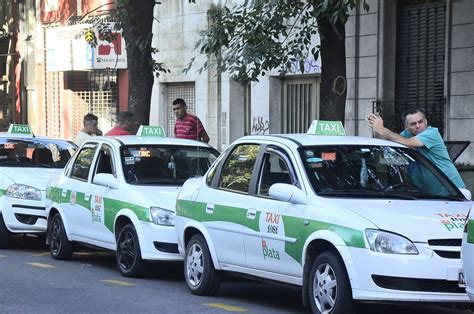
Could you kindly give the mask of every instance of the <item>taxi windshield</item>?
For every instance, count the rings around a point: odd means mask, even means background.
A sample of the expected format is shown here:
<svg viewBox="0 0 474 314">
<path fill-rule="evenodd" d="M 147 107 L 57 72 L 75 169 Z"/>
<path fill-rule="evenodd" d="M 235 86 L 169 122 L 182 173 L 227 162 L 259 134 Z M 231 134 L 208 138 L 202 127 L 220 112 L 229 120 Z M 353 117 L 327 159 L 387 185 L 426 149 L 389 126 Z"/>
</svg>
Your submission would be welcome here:
<svg viewBox="0 0 474 314">
<path fill-rule="evenodd" d="M 76 149 L 76 145 L 68 141 L 52 139 L 30 138 L 0 138 L 0 167 L 31 167 L 54 168 L 63 168 L 74 153 Z"/>
<path fill-rule="evenodd" d="M 168 185 L 181 185 L 189 178 L 203 175 L 217 157 L 219 153 L 214 149 L 206 147 L 180 146 L 173 145 L 126 145 L 121 148 L 121 155 L 124 174 L 127 182 L 131 184 L 142 185 L 159 185 L 163 184 Z"/>
<path fill-rule="evenodd" d="M 314 189 L 318 195 L 327 196 L 357 198 L 377 198 L 418 199 L 441 199 L 464 200 L 463 196 L 450 180 L 443 174 L 431 162 L 411 148 L 380 146 L 332 145 L 330 146 L 320 146 L 304 147 L 300 149 L 300 154 L 304 164 L 306 172 Z"/>
</svg>

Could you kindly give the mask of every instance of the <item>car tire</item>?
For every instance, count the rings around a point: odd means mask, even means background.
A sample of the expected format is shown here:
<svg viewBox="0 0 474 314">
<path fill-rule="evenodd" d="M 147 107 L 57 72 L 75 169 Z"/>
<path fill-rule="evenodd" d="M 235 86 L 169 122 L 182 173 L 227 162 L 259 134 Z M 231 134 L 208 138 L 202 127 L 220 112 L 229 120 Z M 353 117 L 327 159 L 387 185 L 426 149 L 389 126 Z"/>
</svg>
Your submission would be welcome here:
<svg viewBox="0 0 474 314">
<path fill-rule="evenodd" d="M 184 265 L 184 275 L 186 283 L 192 294 L 199 295 L 214 295 L 218 289 L 221 279 L 221 272 L 215 270 L 210 254 L 208 246 L 203 236 L 199 234 L 195 234 L 190 240 L 186 247 Z"/>
<path fill-rule="evenodd" d="M 9 230 L 7 229 L 2 215 L 0 213 L 0 249 L 7 249 L 9 245 L 11 238 L 11 234 Z"/>
<path fill-rule="evenodd" d="M 68 240 L 62 219 L 60 214 L 56 213 L 53 217 L 50 225 L 48 229 L 48 234 L 50 251 L 51 255 L 54 259 L 61 260 L 67 260 L 71 258 L 73 254 L 73 246 L 72 242 Z"/>
<path fill-rule="evenodd" d="M 116 260 L 117 266 L 122 276 L 127 277 L 139 277 L 143 275 L 146 269 L 146 264 L 143 260 L 141 256 L 141 251 L 138 237 L 135 229 L 132 224 L 127 224 L 120 230 L 119 235 L 117 239 L 116 256 Z"/>
<path fill-rule="evenodd" d="M 355 304 L 352 298 L 351 288 L 346 270 L 342 261 L 338 255 L 331 251 L 326 251 L 317 256 L 313 263 L 309 276 L 308 286 L 309 298 L 313 313 L 323 313 L 340 314 L 355 313 Z"/>
</svg>

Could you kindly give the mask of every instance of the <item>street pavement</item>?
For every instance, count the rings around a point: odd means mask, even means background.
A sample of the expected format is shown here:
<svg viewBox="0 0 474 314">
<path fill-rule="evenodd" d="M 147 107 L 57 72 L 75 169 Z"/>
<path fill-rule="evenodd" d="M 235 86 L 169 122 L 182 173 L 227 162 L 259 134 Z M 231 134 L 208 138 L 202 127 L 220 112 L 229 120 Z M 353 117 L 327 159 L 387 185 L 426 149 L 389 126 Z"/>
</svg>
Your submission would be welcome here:
<svg viewBox="0 0 474 314">
<path fill-rule="evenodd" d="M 260 313 L 310 313 L 311 311 L 302 307 L 300 289 L 291 286 L 262 282 L 227 276 L 215 297 L 201 297 L 190 294 L 185 285 L 182 273 L 182 264 L 152 264 L 146 278 L 123 278 L 116 269 L 114 256 L 111 252 L 82 249 L 74 254 L 71 261 L 58 261 L 51 258 L 47 247 L 32 237 L 16 237 L 12 249 L 0 250 L 0 313 L 133 313 L 220 313 L 237 312 Z M 425 314 L 442 313 L 474 313 L 470 310 L 455 309 L 450 306 L 444 306 L 420 304 L 363 304 L 358 306 L 358 313 L 390 313 L 398 314 L 416 313 Z"/>
</svg>

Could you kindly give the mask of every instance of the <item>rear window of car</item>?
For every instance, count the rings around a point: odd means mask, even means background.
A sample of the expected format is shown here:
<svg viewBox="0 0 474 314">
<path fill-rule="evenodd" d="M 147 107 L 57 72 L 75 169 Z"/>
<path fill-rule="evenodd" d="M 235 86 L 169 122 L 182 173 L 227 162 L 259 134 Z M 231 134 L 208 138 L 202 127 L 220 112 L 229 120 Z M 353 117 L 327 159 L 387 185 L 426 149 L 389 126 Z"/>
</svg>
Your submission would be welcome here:
<svg viewBox="0 0 474 314">
<path fill-rule="evenodd" d="M 75 152 L 77 147 L 74 143 L 63 140 L 32 138 L 0 138 L 0 167 L 33 167 L 56 168 L 63 168 L 71 157 Z"/>
</svg>

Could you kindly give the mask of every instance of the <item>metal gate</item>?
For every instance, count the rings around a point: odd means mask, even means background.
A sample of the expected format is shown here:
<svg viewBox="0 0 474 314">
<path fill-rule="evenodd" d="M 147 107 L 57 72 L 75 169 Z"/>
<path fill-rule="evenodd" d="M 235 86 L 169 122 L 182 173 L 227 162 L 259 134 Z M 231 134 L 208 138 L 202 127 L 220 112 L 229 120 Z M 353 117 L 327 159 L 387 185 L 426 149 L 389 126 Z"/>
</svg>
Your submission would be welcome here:
<svg viewBox="0 0 474 314">
<path fill-rule="evenodd" d="M 61 113 L 63 109 L 62 106 L 63 102 L 62 97 L 63 73 L 61 72 L 49 72 L 45 71 L 45 100 L 44 104 L 45 116 L 45 124 L 46 135 L 52 137 L 60 137 L 63 133 L 61 129 Z"/>
<path fill-rule="evenodd" d="M 307 78 L 295 78 L 285 79 L 283 86 L 283 95 L 282 110 L 281 114 L 282 118 L 282 133 L 305 133 L 309 127 L 312 120 L 316 119 L 319 115 L 319 108 L 318 104 L 319 100 L 319 82 L 317 78 L 313 77 Z"/>
<path fill-rule="evenodd" d="M 191 114 L 196 114 L 195 97 L 195 82 L 188 82 L 186 83 L 172 83 L 166 84 L 165 94 L 166 96 L 166 109 L 167 123 L 166 128 L 167 132 L 167 136 L 171 137 L 174 136 L 174 127 L 176 119 L 172 110 L 171 109 L 173 101 L 178 98 L 182 98 L 186 102 L 187 108 L 187 112 Z"/>
<path fill-rule="evenodd" d="M 424 110 L 431 125 L 438 127 L 443 134 L 445 109 L 444 88 L 445 40 L 446 6 L 444 1 L 431 2 L 418 5 L 407 5 L 398 7 L 397 25 L 396 78 L 396 97 L 395 116 L 399 117 L 403 112 L 412 107 L 417 107 Z M 399 130 L 405 128 L 397 119 Z"/>
<path fill-rule="evenodd" d="M 76 135 L 83 127 L 83 116 L 88 113 L 92 113 L 99 117 L 99 128 L 105 133 L 115 125 L 118 109 L 117 70 L 95 70 L 93 71 L 76 71 L 68 73 L 68 88 L 72 91 L 73 121 L 73 131 Z"/>
</svg>

